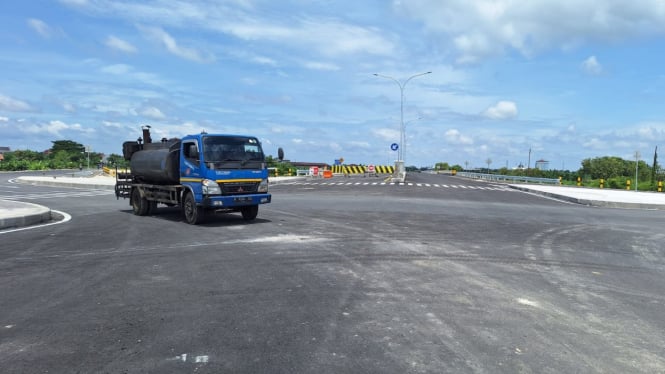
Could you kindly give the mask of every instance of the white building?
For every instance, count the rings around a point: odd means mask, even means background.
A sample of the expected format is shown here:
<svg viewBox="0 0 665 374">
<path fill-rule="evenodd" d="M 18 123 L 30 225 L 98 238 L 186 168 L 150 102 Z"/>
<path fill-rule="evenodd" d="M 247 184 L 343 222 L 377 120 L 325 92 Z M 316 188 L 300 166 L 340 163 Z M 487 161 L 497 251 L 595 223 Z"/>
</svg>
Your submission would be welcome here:
<svg viewBox="0 0 665 374">
<path fill-rule="evenodd" d="M 535 168 L 541 170 L 548 170 L 549 168 L 549 161 L 547 161 L 542 159 L 535 162 Z"/>
</svg>

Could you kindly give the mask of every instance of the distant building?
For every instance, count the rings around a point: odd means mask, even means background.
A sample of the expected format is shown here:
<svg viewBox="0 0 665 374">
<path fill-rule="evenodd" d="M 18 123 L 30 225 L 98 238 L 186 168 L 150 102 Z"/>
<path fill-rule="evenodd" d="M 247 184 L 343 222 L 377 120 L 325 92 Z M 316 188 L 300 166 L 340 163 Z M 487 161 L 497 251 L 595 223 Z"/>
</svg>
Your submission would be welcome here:
<svg viewBox="0 0 665 374">
<path fill-rule="evenodd" d="M 9 152 L 11 151 L 9 147 L 0 146 L 0 161 L 3 161 L 4 159 L 4 153 Z"/>
<path fill-rule="evenodd" d="M 547 161 L 542 159 L 535 162 L 535 168 L 541 170 L 549 170 L 549 161 Z"/>
<path fill-rule="evenodd" d="M 321 168 L 326 168 L 330 166 L 326 163 L 318 162 L 290 162 L 294 167 L 299 168 L 307 168 L 315 166 Z M 284 160 L 287 161 L 289 160 Z"/>
</svg>

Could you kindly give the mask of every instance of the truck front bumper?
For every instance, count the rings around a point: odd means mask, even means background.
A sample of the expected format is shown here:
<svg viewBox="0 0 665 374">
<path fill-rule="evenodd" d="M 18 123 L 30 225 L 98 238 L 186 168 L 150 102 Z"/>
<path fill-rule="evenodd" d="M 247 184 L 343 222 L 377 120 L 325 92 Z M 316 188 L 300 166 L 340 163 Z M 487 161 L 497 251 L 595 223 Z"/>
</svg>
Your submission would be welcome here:
<svg viewBox="0 0 665 374">
<path fill-rule="evenodd" d="M 213 208 L 230 208 L 263 204 L 270 203 L 271 201 L 271 194 L 249 194 L 247 195 L 232 195 L 228 196 L 220 195 L 210 195 L 204 196 L 201 206 Z"/>
</svg>

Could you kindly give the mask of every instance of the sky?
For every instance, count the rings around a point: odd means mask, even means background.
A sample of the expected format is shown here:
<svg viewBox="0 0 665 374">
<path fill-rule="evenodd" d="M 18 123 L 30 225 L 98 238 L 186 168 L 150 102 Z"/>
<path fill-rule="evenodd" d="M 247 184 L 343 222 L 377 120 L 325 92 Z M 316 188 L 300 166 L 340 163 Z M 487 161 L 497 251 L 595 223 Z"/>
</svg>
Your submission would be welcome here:
<svg viewBox="0 0 665 374">
<path fill-rule="evenodd" d="M 154 139 L 178 137 L 199 132 L 253 135 L 261 140 L 266 154 L 276 156 L 280 147 L 290 161 L 331 163 L 343 157 L 345 163 L 391 165 L 399 157 L 390 144 L 399 143 L 403 116 L 405 144 L 399 144 L 406 164 L 424 167 L 440 162 L 471 167 L 511 168 L 544 159 L 552 169 L 578 170 L 583 159 L 608 156 L 634 159 L 636 150 L 650 165 L 655 147 L 665 147 L 665 0 L 393 0 L 334 1 L 322 0 L 120 0 L 0 1 L 0 146 L 41 151 L 50 148 L 54 140 L 72 140 L 105 154 L 122 154 L 122 141 L 138 139 L 142 125 L 151 125 Z"/>
</svg>

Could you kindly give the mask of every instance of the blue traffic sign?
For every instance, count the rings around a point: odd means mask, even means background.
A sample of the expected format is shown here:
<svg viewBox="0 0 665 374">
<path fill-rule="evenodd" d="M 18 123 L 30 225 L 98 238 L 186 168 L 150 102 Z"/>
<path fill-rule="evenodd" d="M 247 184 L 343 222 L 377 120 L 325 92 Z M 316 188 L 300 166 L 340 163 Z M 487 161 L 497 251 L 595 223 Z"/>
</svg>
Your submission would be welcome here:
<svg viewBox="0 0 665 374">
<path fill-rule="evenodd" d="M 394 144 L 391 144 L 390 148 L 392 149 L 390 150 L 397 151 L 399 149 L 399 145 L 397 143 L 393 143 Z"/>
</svg>

